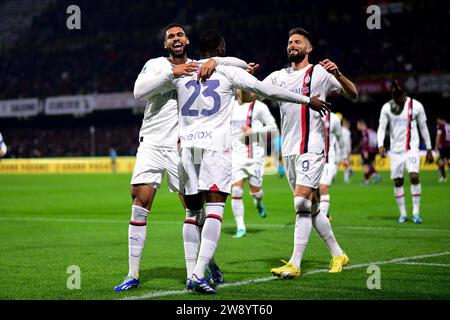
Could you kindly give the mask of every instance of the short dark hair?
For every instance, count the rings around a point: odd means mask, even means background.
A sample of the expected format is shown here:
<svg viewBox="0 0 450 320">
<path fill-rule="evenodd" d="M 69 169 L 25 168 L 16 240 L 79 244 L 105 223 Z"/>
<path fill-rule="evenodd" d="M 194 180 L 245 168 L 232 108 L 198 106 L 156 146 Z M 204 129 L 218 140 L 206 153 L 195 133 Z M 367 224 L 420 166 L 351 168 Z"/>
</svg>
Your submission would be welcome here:
<svg viewBox="0 0 450 320">
<path fill-rule="evenodd" d="M 214 30 L 209 30 L 202 32 L 200 36 L 199 37 L 199 42 L 198 40 L 200 51 L 203 52 L 209 52 L 214 50 L 218 48 L 223 40 L 224 39 L 223 37 L 218 31 Z"/>
<path fill-rule="evenodd" d="M 295 27 L 289 31 L 289 37 L 290 37 L 295 34 L 298 34 L 303 36 L 308 39 L 308 40 L 311 44 L 313 43 L 313 39 L 310 33 L 304 29 L 299 27 Z"/>
<path fill-rule="evenodd" d="M 184 32 L 186 35 L 186 30 L 184 26 L 182 24 L 176 23 L 171 23 L 169 24 L 164 28 L 163 33 L 163 40 L 165 40 L 165 35 L 168 30 L 172 28 L 177 27 L 181 28 Z"/>
</svg>

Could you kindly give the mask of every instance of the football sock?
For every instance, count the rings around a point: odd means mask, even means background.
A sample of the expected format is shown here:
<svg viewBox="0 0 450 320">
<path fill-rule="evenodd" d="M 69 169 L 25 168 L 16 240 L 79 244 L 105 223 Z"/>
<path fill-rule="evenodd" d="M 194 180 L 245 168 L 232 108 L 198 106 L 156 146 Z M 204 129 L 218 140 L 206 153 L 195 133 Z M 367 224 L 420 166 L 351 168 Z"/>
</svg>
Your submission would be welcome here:
<svg viewBox="0 0 450 320">
<path fill-rule="evenodd" d="M 186 218 L 183 225 L 183 236 L 185 259 L 186 265 L 187 277 L 189 277 L 194 271 L 195 266 L 197 261 L 198 252 L 198 248 L 200 243 L 200 230 L 202 221 L 202 214 L 203 210 L 198 210 L 198 211 L 186 209 Z"/>
<path fill-rule="evenodd" d="M 350 173 L 351 171 L 349 167 L 346 167 L 344 170 L 344 182 L 349 182 L 350 180 Z"/>
<path fill-rule="evenodd" d="M 418 216 L 420 212 L 420 208 L 421 190 L 421 184 L 415 184 L 417 185 L 412 184 L 410 188 L 411 190 L 412 199 L 413 209 L 413 216 Z"/>
<path fill-rule="evenodd" d="M 441 173 L 441 176 L 444 178 L 446 178 L 445 164 L 439 164 L 439 169 Z"/>
<path fill-rule="evenodd" d="M 312 217 L 312 223 L 315 229 L 325 243 L 329 250 L 332 256 L 343 256 L 343 251 L 337 242 L 337 241 L 332 230 L 330 222 L 325 213 L 321 211 L 317 214 Z"/>
<path fill-rule="evenodd" d="M 326 217 L 328 215 L 328 211 L 330 206 L 330 195 L 328 194 L 324 195 L 321 195 L 320 200 L 320 211 L 325 214 Z M 314 212 L 311 213 L 314 214 Z"/>
<path fill-rule="evenodd" d="M 307 245 L 312 227 L 311 208 L 311 201 L 308 200 L 302 197 L 298 196 L 294 197 L 294 201 L 296 212 L 296 219 L 294 233 L 294 249 L 291 258 L 289 262 L 298 269 L 300 268 L 301 262 L 302 257 Z"/>
<path fill-rule="evenodd" d="M 253 199 L 254 205 L 257 206 L 261 203 L 262 200 L 264 195 L 263 190 L 261 190 L 259 191 L 254 193 L 250 192 L 251 195 Z"/>
<path fill-rule="evenodd" d="M 146 234 L 147 230 L 146 226 L 146 222 L 149 211 L 141 207 L 136 205 L 132 205 L 132 211 L 131 220 L 129 226 L 128 235 L 129 257 L 129 271 L 128 275 L 136 279 L 140 278 L 139 277 L 140 262 L 146 238 Z"/>
<path fill-rule="evenodd" d="M 399 187 L 394 187 L 394 193 L 396 200 L 398 208 L 399 208 L 400 214 L 402 217 L 406 217 L 407 215 L 405 205 L 405 197 L 404 190 L 403 186 Z"/>
<path fill-rule="evenodd" d="M 206 212 L 206 217 L 202 232 L 200 248 L 196 265 L 193 273 L 199 278 L 204 278 L 205 271 L 207 266 L 214 255 L 220 236 L 221 230 L 222 218 L 223 216 L 225 203 L 221 203 L 206 203 L 205 214 Z"/>
<path fill-rule="evenodd" d="M 231 199 L 232 209 L 233 213 L 237 227 L 237 229 L 241 229 L 245 230 L 246 229 L 244 221 L 244 206 L 242 197 L 243 195 L 243 189 L 240 187 L 233 187 L 232 190 L 232 201 Z"/>
</svg>

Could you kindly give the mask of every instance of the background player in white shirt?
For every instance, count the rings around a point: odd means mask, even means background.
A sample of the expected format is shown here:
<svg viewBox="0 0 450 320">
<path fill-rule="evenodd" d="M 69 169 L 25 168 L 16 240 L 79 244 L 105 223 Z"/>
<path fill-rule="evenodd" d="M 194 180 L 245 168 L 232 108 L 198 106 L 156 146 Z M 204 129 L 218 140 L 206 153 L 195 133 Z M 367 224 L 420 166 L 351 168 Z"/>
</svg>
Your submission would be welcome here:
<svg viewBox="0 0 450 320">
<path fill-rule="evenodd" d="M 301 260 L 309 239 L 310 233 L 313 226 L 325 242 L 333 257 L 330 272 L 341 272 L 343 265 L 348 264 L 348 258 L 339 246 L 333 234 L 329 220 L 319 209 L 319 183 L 324 164 L 324 126 L 320 115 L 310 111 L 307 106 L 289 103 L 280 103 L 283 163 L 290 186 L 294 194 L 294 206 L 296 214 L 296 220 L 294 234 L 294 248 L 290 261 L 280 268 L 273 268 L 270 272 L 279 277 L 296 277 L 300 275 Z M 290 67 L 273 72 L 264 81 L 292 91 L 312 96 L 318 95 L 324 100 L 333 91 L 341 93 L 346 97 L 353 98 L 357 97 L 357 90 L 353 83 L 340 72 L 335 64 L 328 59 L 321 61 L 319 65 L 313 65 L 309 63 L 309 55 L 313 49 L 310 33 L 301 28 L 294 28 L 289 33 L 287 52 L 290 63 Z"/>
<path fill-rule="evenodd" d="M 178 108 L 176 91 L 172 89 L 165 91 L 155 85 L 168 74 L 176 73 L 189 74 L 189 70 L 196 68 L 197 64 L 191 63 L 184 64 L 188 61 L 186 52 L 189 42 L 182 25 L 176 24 L 170 24 L 165 28 L 164 41 L 164 47 L 169 51 L 169 57 L 161 57 L 148 60 L 135 82 L 134 93 L 136 99 L 142 99 L 147 101 L 142 124 L 139 134 L 140 144 L 137 153 L 131 184 L 131 194 L 133 202 L 131 219 L 128 232 L 129 238 L 129 272 L 123 283 L 115 287 L 115 291 L 123 291 L 139 287 L 139 268 L 147 232 L 146 223 L 154 198 L 166 172 L 170 190 L 174 192 L 179 192 L 178 166 L 180 161 L 177 147 L 178 137 Z M 246 68 L 246 63 L 240 59 L 230 58 L 222 58 L 221 63 L 229 63 Z M 215 66 L 215 61 L 207 61 L 200 72 L 210 72 L 210 68 Z M 201 221 L 196 225 L 192 225 L 192 228 L 201 229 Z M 217 267 L 212 261 L 212 269 Z"/>
<path fill-rule="evenodd" d="M 407 96 L 406 92 L 400 87 L 397 81 L 393 81 L 392 86 L 392 100 L 383 105 L 380 116 L 377 136 L 379 151 L 382 156 L 385 156 L 386 150 L 384 143 L 386 128 L 389 124 L 391 150 L 390 154 L 391 162 L 391 178 L 395 182 L 394 193 L 400 212 L 400 217 L 397 222 L 402 223 L 408 221 L 405 205 L 404 187 L 403 189 L 404 180 L 403 177 L 405 165 L 410 177 L 413 208 L 413 223 L 421 223 L 420 212 L 420 208 L 421 186 L 419 180 L 419 172 L 420 162 L 419 149 L 420 141 L 418 129 L 419 128 L 425 143 L 427 151 L 426 158 L 427 163 L 432 163 L 433 159 L 431 148 L 431 142 L 426 120 L 426 116 L 423 105 L 419 101 Z"/>
<path fill-rule="evenodd" d="M 262 183 L 264 171 L 266 151 L 266 146 L 265 141 L 269 142 L 267 133 L 275 133 L 277 130 L 276 122 L 265 103 L 256 100 L 254 94 L 241 90 L 237 90 L 237 99 L 234 104 L 232 114 L 232 141 L 233 145 L 232 162 L 232 210 L 237 226 L 237 230 L 234 237 L 239 238 L 245 236 L 246 230 L 244 219 L 244 211 L 243 194 L 244 180 L 248 180 L 251 195 L 260 217 L 265 218 L 267 214 L 266 209 L 262 201 L 264 194 L 262 188 Z"/>
<path fill-rule="evenodd" d="M 350 131 L 351 123 L 348 119 L 343 118 L 342 121 L 342 135 L 344 143 L 344 146 L 343 155 L 345 155 L 348 161 L 344 161 L 344 182 L 349 183 L 352 173 L 350 158 L 351 158 L 352 146 L 351 129 Z"/>
<path fill-rule="evenodd" d="M 4 141 L 2 134 L 0 132 L 0 158 L 5 156 L 7 153 L 7 147 Z"/>
<path fill-rule="evenodd" d="M 198 75 L 186 75 L 173 79 L 180 74 L 167 75 L 163 86 L 174 86 L 178 94 L 179 116 L 180 154 L 181 160 L 179 172 L 180 180 L 180 187 L 186 202 L 187 209 L 197 212 L 198 216 L 192 219 L 202 219 L 201 215 L 206 215 L 204 226 L 201 235 L 201 242 L 196 265 L 191 276 L 187 282 L 187 288 L 196 290 L 201 293 L 212 294 L 217 292 L 210 286 L 204 277 L 207 264 L 213 256 L 220 236 L 222 218 L 226 199 L 231 190 L 231 172 L 232 168 L 231 159 L 232 146 L 231 137 L 231 114 L 235 97 L 234 92 L 235 88 L 253 92 L 265 97 L 297 103 L 305 103 L 312 109 L 324 114 L 329 111 L 327 103 L 315 97 L 310 98 L 284 90 L 275 86 L 263 83 L 243 70 L 234 67 L 218 66 L 208 80 L 203 83 L 197 81 Z M 199 41 L 202 52 L 203 58 L 218 55 L 223 55 L 225 50 L 225 43 L 222 36 L 216 32 L 209 31 L 202 34 Z M 206 210 L 202 210 L 206 199 Z"/>
<path fill-rule="evenodd" d="M 335 113 L 329 112 L 324 119 L 325 135 L 325 163 L 320 182 L 320 211 L 324 214 L 331 220 L 329 213 L 330 201 L 329 187 L 330 187 L 337 172 L 339 163 L 342 157 L 345 162 L 347 159 L 347 154 L 343 153 L 345 152 L 344 142 L 340 120 L 338 116 Z"/>
</svg>

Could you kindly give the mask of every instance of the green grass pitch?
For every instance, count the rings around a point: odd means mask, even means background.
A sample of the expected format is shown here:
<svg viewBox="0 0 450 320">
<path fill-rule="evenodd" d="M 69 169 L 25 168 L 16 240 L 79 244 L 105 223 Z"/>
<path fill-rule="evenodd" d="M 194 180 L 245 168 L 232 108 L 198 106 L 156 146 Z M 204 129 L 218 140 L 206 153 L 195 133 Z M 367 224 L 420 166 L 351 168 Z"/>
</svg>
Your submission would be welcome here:
<svg viewBox="0 0 450 320">
<path fill-rule="evenodd" d="M 247 192 L 245 196 L 247 236 L 241 239 L 232 238 L 235 228 L 229 200 L 226 209 L 220 242 L 216 254 L 216 259 L 224 274 L 227 285 L 219 288 L 216 296 L 203 296 L 183 291 L 186 277 L 181 233 L 184 213 L 176 195 L 168 192 L 166 184 L 159 190 L 148 220 L 148 235 L 141 266 L 142 287 L 125 293 L 115 293 L 112 288 L 121 282 L 128 270 L 127 233 L 130 214 L 129 175 L 0 175 L 0 299 L 121 299 L 125 298 L 170 299 L 251 299 L 255 300 L 340 299 L 450 299 L 450 184 L 437 184 L 437 172 L 421 172 L 423 225 L 416 225 L 411 222 L 400 225 L 395 222 L 398 212 L 393 195 L 393 187 L 387 172 L 382 174 L 381 184 L 366 186 L 358 185 L 362 178 L 361 173 L 355 173 L 352 184 L 344 184 L 340 172 L 331 190 L 331 210 L 335 235 L 352 262 L 340 275 L 326 273 L 330 259 L 327 249 L 314 230 L 302 262 L 302 276 L 294 280 L 271 280 L 270 268 L 280 265 L 280 259 L 290 259 L 293 243 L 293 222 L 295 218 L 292 195 L 285 178 L 266 176 L 264 182 L 265 202 L 269 216 L 264 220 L 258 216 Z M 72 265 L 80 266 L 81 273 L 81 289 L 68 289 L 66 284 L 69 276 L 66 269 Z M 368 276 L 367 268 L 370 264 L 377 264 L 380 269 L 381 289 L 367 289 Z M 412 212 L 408 181 L 405 188 L 408 211 Z"/>
</svg>

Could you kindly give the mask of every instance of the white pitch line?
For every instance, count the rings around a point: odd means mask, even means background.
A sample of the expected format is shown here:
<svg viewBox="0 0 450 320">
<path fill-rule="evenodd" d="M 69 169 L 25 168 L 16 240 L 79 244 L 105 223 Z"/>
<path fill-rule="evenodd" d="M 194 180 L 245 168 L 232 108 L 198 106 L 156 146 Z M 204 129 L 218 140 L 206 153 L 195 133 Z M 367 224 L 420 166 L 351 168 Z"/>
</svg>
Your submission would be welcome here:
<svg viewBox="0 0 450 320">
<path fill-rule="evenodd" d="M 10 216 L 2 217 L 0 215 L 0 221 L 30 221 L 67 222 L 90 223 L 94 222 L 97 223 L 113 223 L 128 224 L 129 220 L 100 219 L 65 218 L 34 217 L 8 217 Z M 334 225 L 333 228 L 338 229 L 370 230 L 391 231 L 407 231 L 430 232 L 439 232 L 450 233 L 450 229 L 440 228 L 428 228 L 420 227 L 416 228 L 398 227 L 387 227 L 365 226 L 344 226 Z M 293 227 L 293 224 L 247 224 L 248 227 L 257 227 L 280 228 Z M 183 224 L 183 221 L 153 221 L 149 220 L 147 224 L 166 225 L 179 225 Z M 236 225 L 232 223 L 223 223 L 223 226 L 229 227 L 233 227 Z"/>
<path fill-rule="evenodd" d="M 412 265 L 427 266 L 431 266 L 446 267 L 450 267 L 450 264 L 431 263 L 427 263 L 409 262 L 400 262 L 396 264 L 407 265 Z"/>
<path fill-rule="evenodd" d="M 379 265 L 397 263 L 401 263 L 405 261 L 413 260 L 417 260 L 427 258 L 448 255 L 450 255 L 450 251 L 438 253 L 429 254 L 407 257 L 397 258 L 389 260 L 379 261 L 361 264 L 346 266 L 343 270 L 349 270 L 359 268 L 367 267 L 371 265 Z M 118 300 L 138 300 L 147 299 L 171 295 L 178 295 L 188 293 L 186 289 L 182 290 L 161 291 L 145 294 L 137 296 L 129 296 Z M 239 286 L 250 284 L 266 282 L 271 281 L 279 279 L 273 276 L 263 278 L 255 279 L 223 284 L 218 286 L 220 288 Z M 328 269 L 319 269 L 303 273 L 303 275 L 308 275 L 328 272 Z"/>
</svg>

